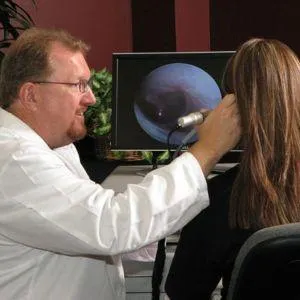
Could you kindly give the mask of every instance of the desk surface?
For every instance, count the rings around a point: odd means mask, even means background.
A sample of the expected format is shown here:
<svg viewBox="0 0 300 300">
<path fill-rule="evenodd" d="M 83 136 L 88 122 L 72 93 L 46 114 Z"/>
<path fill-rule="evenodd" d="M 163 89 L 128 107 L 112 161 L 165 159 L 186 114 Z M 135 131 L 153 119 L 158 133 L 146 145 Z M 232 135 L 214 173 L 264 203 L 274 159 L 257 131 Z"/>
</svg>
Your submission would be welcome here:
<svg viewBox="0 0 300 300">
<path fill-rule="evenodd" d="M 143 179 L 144 175 L 141 175 L 147 171 L 151 171 L 152 165 L 122 165 L 115 168 L 114 171 L 100 184 L 105 188 L 112 189 L 117 193 L 125 191 L 128 184 L 135 184 L 140 183 Z M 221 173 L 236 165 L 236 163 L 231 163 L 229 164 L 217 164 L 214 169 L 212 173 L 210 174 L 208 178 L 215 176 L 219 173 Z"/>
<path fill-rule="evenodd" d="M 150 171 L 152 166 L 148 165 L 143 165 L 139 166 L 131 165 L 123 165 L 116 167 L 114 170 L 101 184 L 104 188 L 107 188 L 112 189 L 117 192 L 124 192 L 128 184 L 134 184 L 138 183 L 142 181 L 144 176 L 140 175 L 139 176 L 140 172 L 144 172 L 146 170 Z"/>
</svg>

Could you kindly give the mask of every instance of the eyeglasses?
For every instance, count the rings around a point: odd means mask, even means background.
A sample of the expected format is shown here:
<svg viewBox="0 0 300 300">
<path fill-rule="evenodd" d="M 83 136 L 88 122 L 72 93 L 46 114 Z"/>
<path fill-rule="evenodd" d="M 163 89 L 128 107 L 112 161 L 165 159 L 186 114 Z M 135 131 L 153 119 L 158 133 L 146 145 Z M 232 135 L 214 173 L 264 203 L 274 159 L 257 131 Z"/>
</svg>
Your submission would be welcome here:
<svg viewBox="0 0 300 300">
<path fill-rule="evenodd" d="M 86 80 L 82 79 L 80 80 L 76 83 L 65 82 L 47 81 L 32 81 L 32 83 L 41 84 L 57 84 L 73 86 L 77 87 L 81 93 L 86 93 L 90 87 L 91 89 L 92 87 L 92 78 L 88 79 L 90 80 Z"/>
</svg>

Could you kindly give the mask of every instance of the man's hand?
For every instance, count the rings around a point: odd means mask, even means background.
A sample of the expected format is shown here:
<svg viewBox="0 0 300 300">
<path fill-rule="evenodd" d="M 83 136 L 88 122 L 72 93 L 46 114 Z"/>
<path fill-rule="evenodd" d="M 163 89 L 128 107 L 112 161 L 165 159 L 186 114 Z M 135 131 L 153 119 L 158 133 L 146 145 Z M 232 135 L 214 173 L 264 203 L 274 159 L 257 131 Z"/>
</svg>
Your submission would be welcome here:
<svg viewBox="0 0 300 300">
<path fill-rule="evenodd" d="M 240 118 L 237 106 L 235 102 L 235 97 L 232 93 L 225 96 L 218 106 L 213 110 L 209 114 L 205 120 L 204 123 L 196 127 L 198 132 L 198 141 L 189 150 L 196 158 L 199 162 L 205 176 L 207 176 L 216 163 L 223 155 L 237 144 L 241 135 L 241 131 Z"/>
</svg>

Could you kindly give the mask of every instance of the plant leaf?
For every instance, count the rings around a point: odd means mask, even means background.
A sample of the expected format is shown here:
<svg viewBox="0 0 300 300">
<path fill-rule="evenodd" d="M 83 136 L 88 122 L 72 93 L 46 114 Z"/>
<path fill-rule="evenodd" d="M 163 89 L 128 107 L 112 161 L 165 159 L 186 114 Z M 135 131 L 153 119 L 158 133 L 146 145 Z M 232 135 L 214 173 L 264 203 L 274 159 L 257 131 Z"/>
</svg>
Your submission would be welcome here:
<svg viewBox="0 0 300 300">
<path fill-rule="evenodd" d="M 153 152 L 151 151 L 141 151 L 142 158 L 148 162 L 150 164 L 152 164 L 153 156 Z"/>
<path fill-rule="evenodd" d="M 167 161 L 170 157 L 169 151 L 165 150 L 167 151 L 162 152 L 157 158 L 157 162 L 163 162 Z"/>
</svg>

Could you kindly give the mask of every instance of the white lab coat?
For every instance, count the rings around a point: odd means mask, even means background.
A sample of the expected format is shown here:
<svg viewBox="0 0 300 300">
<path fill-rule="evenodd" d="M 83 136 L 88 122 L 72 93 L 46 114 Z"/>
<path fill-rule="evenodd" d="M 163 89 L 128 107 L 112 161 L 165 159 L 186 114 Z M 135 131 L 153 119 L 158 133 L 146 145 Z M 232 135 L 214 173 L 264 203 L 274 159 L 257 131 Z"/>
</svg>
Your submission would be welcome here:
<svg viewBox="0 0 300 300">
<path fill-rule="evenodd" d="M 64 151 L 53 151 L 47 145 L 35 132 L 12 114 L 0 109 L 0 299 L 10 300 L 14 299 L 39 300 L 61 299 L 65 300 L 100 299 L 106 300 L 125 299 L 124 277 L 120 254 L 136 250 L 178 230 L 208 205 L 209 201 L 205 179 L 197 161 L 191 154 L 186 153 L 167 166 L 154 171 L 147 175 L 140 185 L 130 184 L 124 193 L 115 194 L 113 190 L 104 189 L 99 185 L 89 179 L 79 160 L 75 147 L 70 145 L 66 156 Z"/>
</svg>

